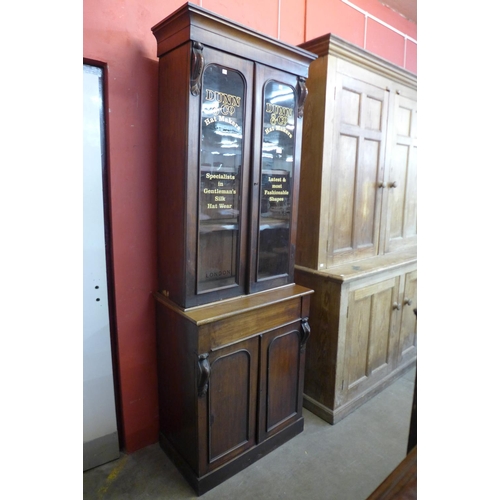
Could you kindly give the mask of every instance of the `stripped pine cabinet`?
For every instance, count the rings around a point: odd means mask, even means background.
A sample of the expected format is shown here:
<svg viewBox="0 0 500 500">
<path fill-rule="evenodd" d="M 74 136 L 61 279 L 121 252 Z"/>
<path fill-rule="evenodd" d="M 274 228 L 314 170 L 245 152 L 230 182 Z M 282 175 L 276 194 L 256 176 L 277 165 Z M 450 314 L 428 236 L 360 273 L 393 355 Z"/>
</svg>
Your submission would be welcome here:
<svg viewBox="0 0 500 500">
<path fill-rule="evenodd" d="M 296 282 L 314 289 L 315 293 L 311 300 L 311 327 L 315 333 L 308 346 L 303 405 L 332 424 L 340 420 L 416 363 L 416 320 L 413 310 L 416 306 L 417 182 L 416 158 L 417 144 L 417 99 L 416 76 L 332 35 L 326 35 L 300 45 L 318 55 L 318 59 L 311 64 L 308 79 L 309 97 L 305 107 L 296 268 Z"/>
</svg>

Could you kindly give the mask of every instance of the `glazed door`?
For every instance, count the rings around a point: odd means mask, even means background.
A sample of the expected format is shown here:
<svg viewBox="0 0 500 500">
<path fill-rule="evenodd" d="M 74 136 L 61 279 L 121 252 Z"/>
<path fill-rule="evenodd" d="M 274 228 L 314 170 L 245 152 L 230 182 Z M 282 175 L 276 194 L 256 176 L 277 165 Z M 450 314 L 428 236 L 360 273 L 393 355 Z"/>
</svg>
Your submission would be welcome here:
<svg viewBox="0 0 500 500">
<path fill-rule="evenodd" d="M 191 210 L 197 219 L 188 223 L 192 245 L 196 245 L 196 258 L 192 262 L 192 279 L 188 279 L 188 283 L 194 283 L 195 289 L 190 292 L 195 296 L 188 305 L 200 304 L 245 293 L 246 288 L 248 213 L 248 186 L 250 171 L 250 150 L 252 107 L 253 63 L 206 47 L 203 51 L 203 69 L 200 81 L 199 108 L 199 155 L 197 159 L 196 174 L 189 179 L 196 187 L 196 194 L 190 198 Z"/>
<path fill-rule="evenodd" d="M 200 466 L 202 475 L 215 469 L 239 455 L 256 444 L 256 419 L 258 364 L 258 338 L 254 337 L 211 353 L 208 359 L 210 370 L 210 374 L 206 396 L 199 398 L 200 410 Z"/>
<path fill-rule="evenodd" d="M 259 432 L 259 442 L 277 433 L 297 419 L 301 418 L 303 384 L 304 356 L 303 344 L 305 340 L 300 321 L 290 325 L 279 328 L 261 336 L 260 393 Z"/>
<path fill-rule="evenodd" d="M 256 64 L 255 105 L 255 137 L 253 153 L 251 238 L 250 251 L 250 292 L 263 290 L 293 282 L 293 266 L 295 258 L 296 225 L 292 221 L 296 221 L 299 172 L 298 168 L 301 152 L 297 137 L 301 137 L 302 120 L 299 116 L 300 96 L 300 87 L 296 76 Z"/>
<path fill-rule="evenodd" d="M 343 404 L 347 402 L 365 391 L 389 374 L 395 366 L 396 358 L 398 321 L 400 317 L 398 306 L 399 289 L 400 277 L 396 277 L 349 292 L 345 356 L 346 361 L 341 390 Z"/>
</svg>

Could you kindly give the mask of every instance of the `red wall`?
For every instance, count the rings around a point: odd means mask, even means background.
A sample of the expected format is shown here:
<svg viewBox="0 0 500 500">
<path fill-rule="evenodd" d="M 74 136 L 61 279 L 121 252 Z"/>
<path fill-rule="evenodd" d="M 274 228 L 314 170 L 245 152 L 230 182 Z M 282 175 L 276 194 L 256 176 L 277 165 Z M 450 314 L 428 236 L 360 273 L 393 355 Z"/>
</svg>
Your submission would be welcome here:
<svg viewBox="0 0 500 500">
<path fill-rule="evenodd" d="M 151 31 L 152 27 L 183 4 L 185 0 L 83 0 L 83 57 L 106 64 L 107 69 L 108 131 L 110 198 L 116 304 L 118 368 L 123 445 L 128 453 L 158 441 L 158 414 L 153 293 L 156 289 L 156 196 L 155 192 L 157 107 L 157 70 L 156 41 Z M 416 44 L 374 20 L 370 19 L 340 0 L 201 0 L 192 2 L 254 29 L 295 45 L 330 32 L 358 45 L 416 73 Z M 416 40 L 417 26 L 375 0 L 351 0 L 355 5 L 401 32 Z"/>
</svg>

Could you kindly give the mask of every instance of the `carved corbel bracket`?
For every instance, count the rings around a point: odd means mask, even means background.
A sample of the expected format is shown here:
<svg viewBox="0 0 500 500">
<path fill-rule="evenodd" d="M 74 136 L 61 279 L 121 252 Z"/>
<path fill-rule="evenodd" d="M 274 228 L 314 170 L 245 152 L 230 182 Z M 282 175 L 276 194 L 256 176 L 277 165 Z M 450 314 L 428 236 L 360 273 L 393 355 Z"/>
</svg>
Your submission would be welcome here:
<svg viewBox="0 0 500 500">
<path fill-rule="evenodd" d="M 308 317 L 305 317 L 301 319 L 301 333 L 300 352 L 304 352 L 308 338 L 309 338 L 311 330 L 308 321 Z"/>
<path fill-rule="evenodd" d="M 201 78 L 205 62 L 203 54 L 203 45 L 199 42 L 194 41 L 192 46 L 191 69 L 190 88 L 192 95 L 196 96 L 200 94 L 201 88 Z"/>
<path fill-rule="evenodd" d="M 209 380 L 211 371 L 210 364 L 208 359 L 209 353 L 204 353 L 206 354 L 199 355 L 198 360 L 199 371 L 198 388 L 198 397 L 203 397 L 207 394 Z"/>
<path fill-rule="evenodd" d="M 305 78 L 300 76 L 297 87 L 298 97 L 298 117 L 301 118 L 303 117 L 305 101 L 308 93 L 308 90 L 305 83 Z"/>
</svg>

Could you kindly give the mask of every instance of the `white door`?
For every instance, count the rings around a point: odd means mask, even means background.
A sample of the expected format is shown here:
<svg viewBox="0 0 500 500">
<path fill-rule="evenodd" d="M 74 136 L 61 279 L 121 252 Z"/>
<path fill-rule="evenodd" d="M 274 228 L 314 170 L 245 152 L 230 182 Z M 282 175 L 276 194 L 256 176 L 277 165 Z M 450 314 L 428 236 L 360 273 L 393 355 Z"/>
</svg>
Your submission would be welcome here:
<svg viewBox="0 0 500 500">
<path fill-rule="evenodd" d="M 115 404 L 108 303 L 104 211 L 103 172 L 105 153 L 102 86 L 103 76 L 101 68 L 83 64 L 83 264 L 83 435 L 83 471 L 120 457 Z"/>
</svg>

